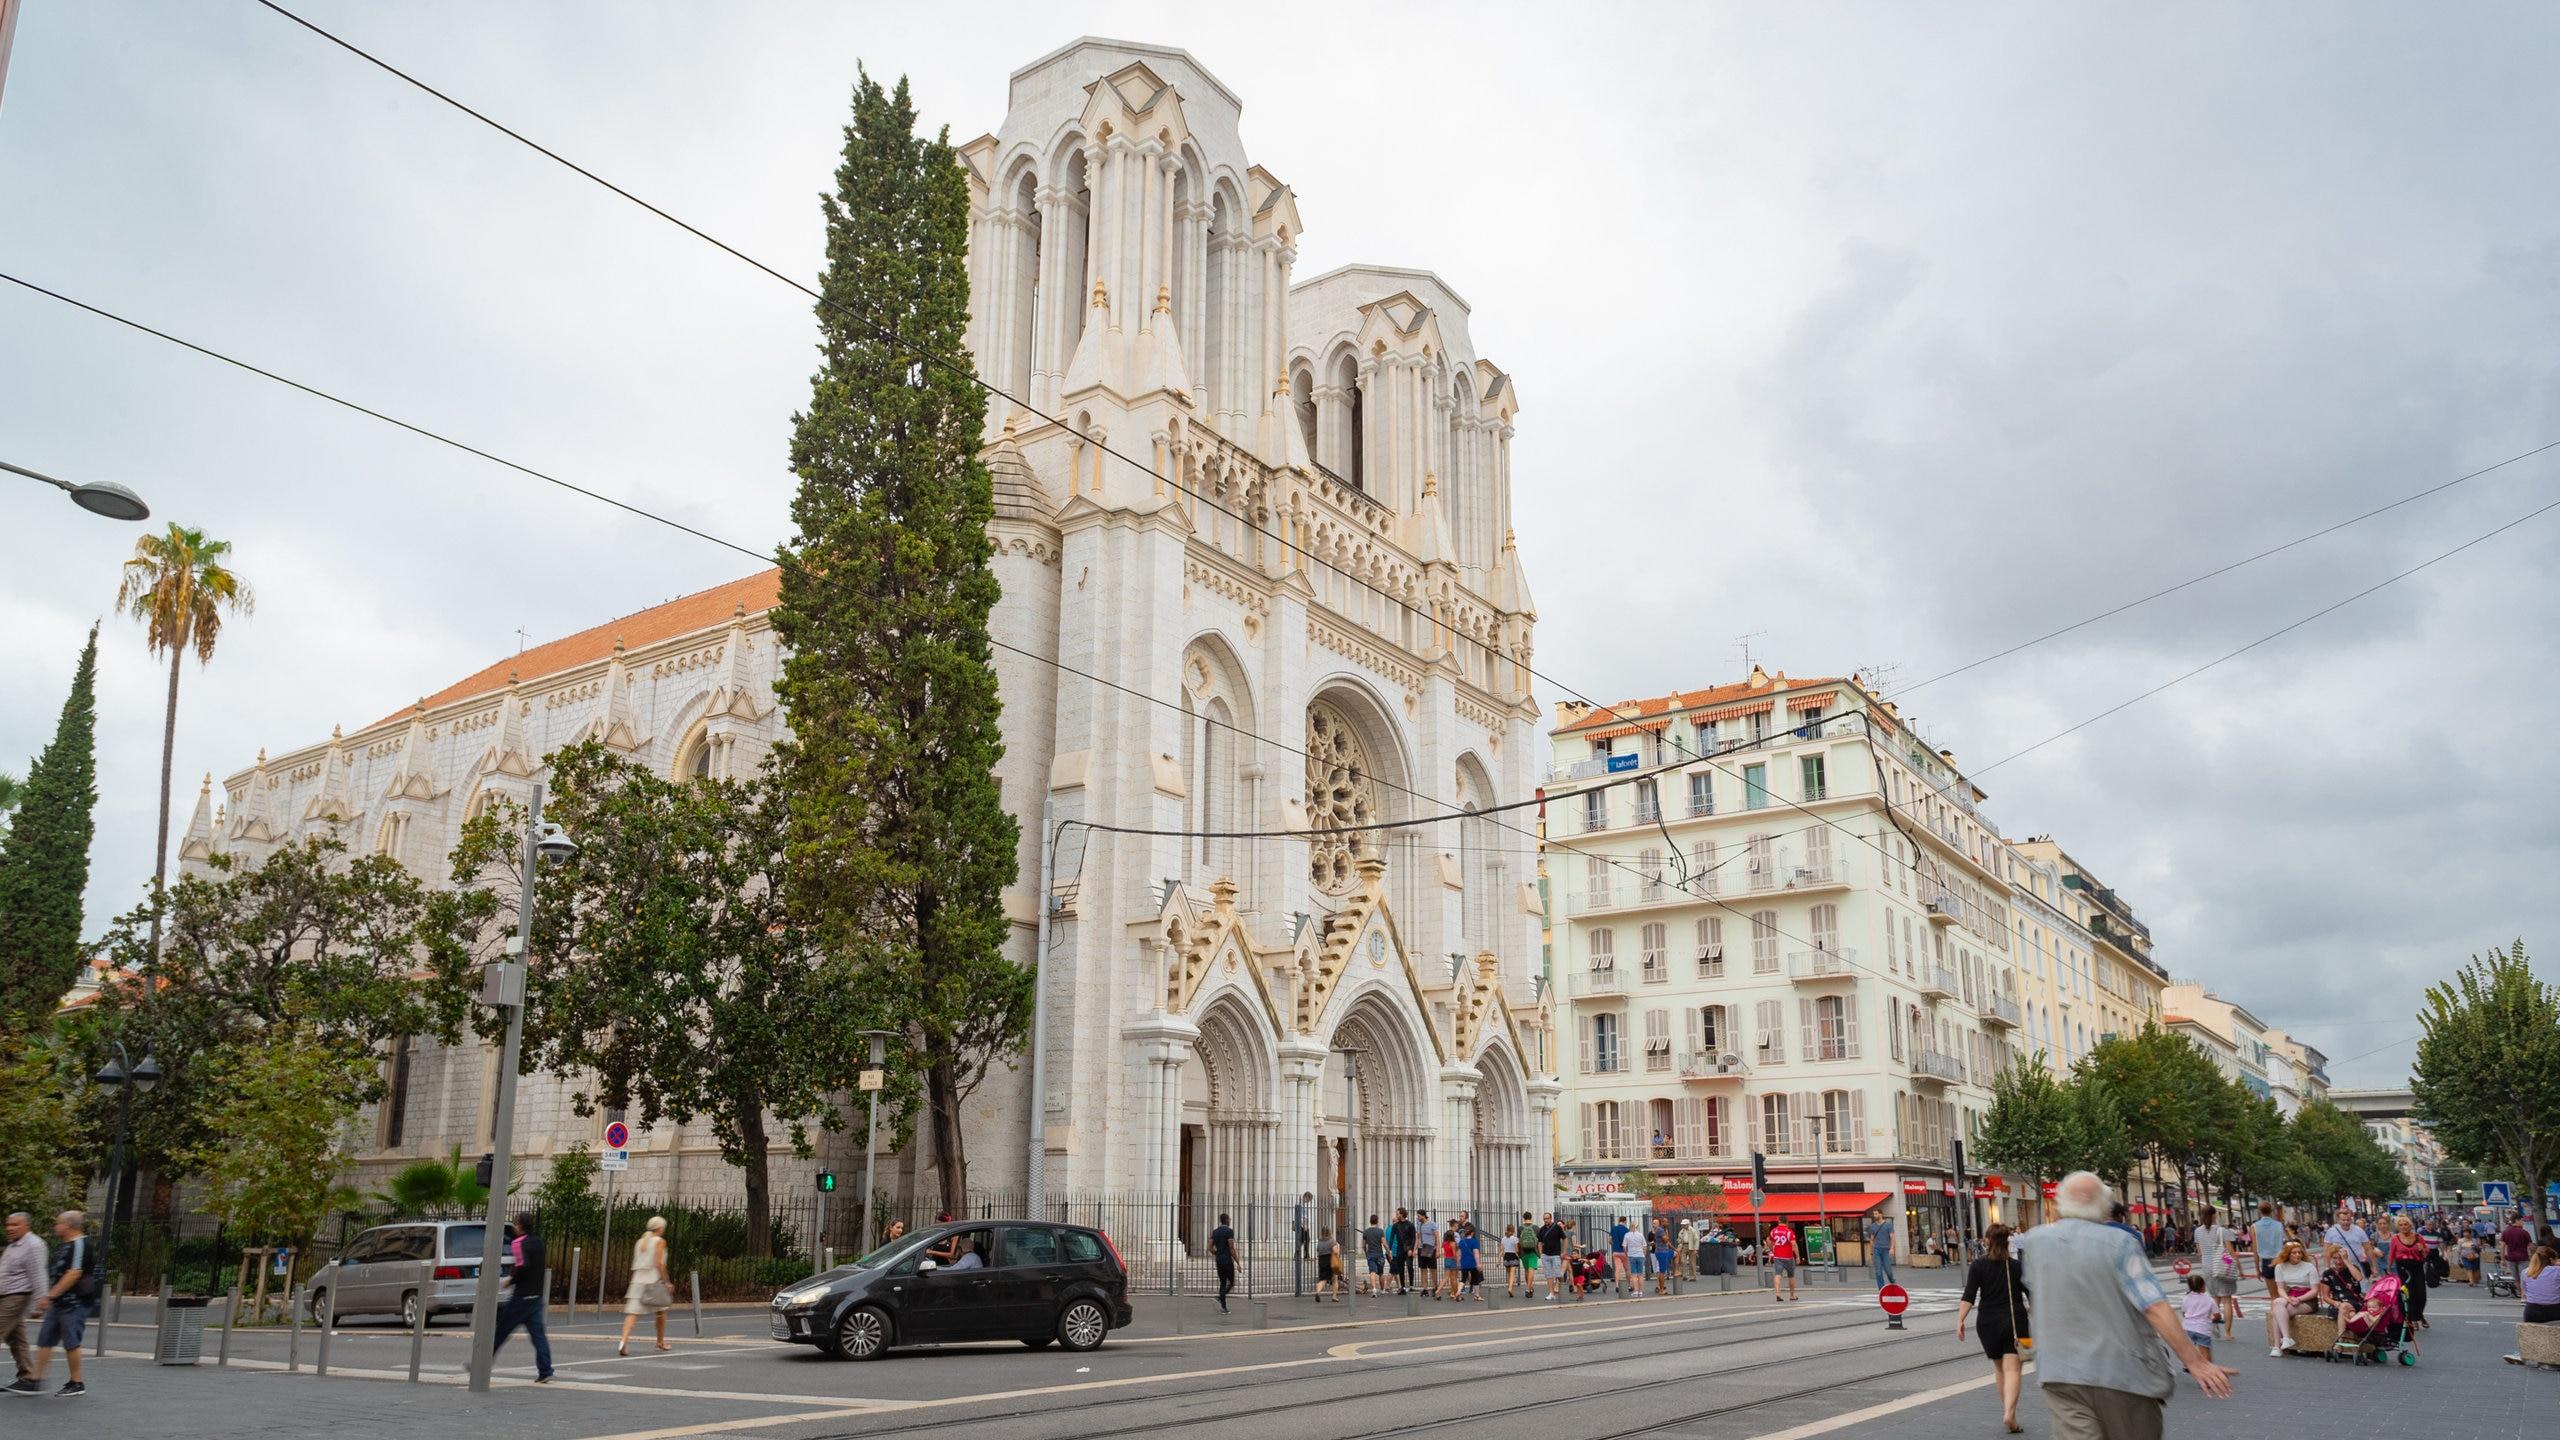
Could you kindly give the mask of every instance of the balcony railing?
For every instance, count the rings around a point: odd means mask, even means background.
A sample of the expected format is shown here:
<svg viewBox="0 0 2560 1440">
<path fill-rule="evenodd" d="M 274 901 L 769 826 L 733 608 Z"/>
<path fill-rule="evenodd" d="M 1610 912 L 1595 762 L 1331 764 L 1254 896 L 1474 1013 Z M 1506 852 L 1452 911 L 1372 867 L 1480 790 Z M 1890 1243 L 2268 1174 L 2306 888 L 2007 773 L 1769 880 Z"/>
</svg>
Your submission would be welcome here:
<svg viewBox="0 0 2560 1440">
<path fill-rule="evenodd" d="M 1787 969 L 1790 979 L 1797 983 L 1815 983 L 1833 981 L 1855 981 L 1859 975 L 1855 949 L 1839 948 L 1789 953 Z"/>
<path fill-rule="evenodd" d="M 1928 918 L 1934 922 L 1953 923 L 1961 916 L 1962 903 L 1954 893 L 1949 891 L 1941 891 L 1925 900 L 1924 908 Z"/>
<path fill-rule="evenodd" d="M 1653 957 L 1645 960 L 1641 965 L 1639 971 L 1641 982 L 1648 985 L 1667 983 L 1670 977 L 1670 968 L 1666 957 Z"/>
<path fill-rule="evenodd" d="M 1921 976 L 1921 985 L 1924 995 L 1933 999 L 1953 999 L 1959 992 L 1960 981 L 1957 973 L 1953 968 L 1941 965 L 1923 965 Z"/>
<path fill-rule="evenodd" d="M 1979 1008 L 1981 1020 L 1988 1026 L 2004 1026 L 2015 1029 L 2022 1025 L 2022 1012 L 2019 1002 L 2004 995 L 1992 995 Z"/>
<path fill-rule="evenodd" d="M 1746 1076 L 1747 1066 L 1738 1052 L 1724 1051 L 1695 1051 L 1683 1053 L 1680 1059 L 1680 1072 L 1686 1080 L 1740 1080 Z"/>
<path fill-rule="evenodd" d="M 1845 883 L 1845 871 L 1841 861 L 1825 855 L 1786 867 L 1786 874 L 1791 888 L 1811 888 Z"/>
<path fill-rule="evenodd" d="M 1635 806 L 1635 824 L 1644 825 L 1659 823 L 1661 810 L 1658 802 L 1640 801 Z"/>
<path fill-rule="evenodd" d="M 1602 969 L 1590 969 L 1570 975 L 1568 989 L 1571 998 L 1597 998 L 1622 996 L 1626 991 L 1624 973 L 1614 967 Z"/>
<path fill-rule="evenodd" d="M 1572 895 L 1575 913 L 1584 914 L 1613 909 L 1617 905 L 1615 888 L 1611 887 L 1577 892 Z"/>
<path fill-rule="evenodd" d="M 1925 1050 L 1915 1053 L 1911 1062 L 1914 1080 L 1944 1083 L 1958 1083 L 1961 1079 L 1961 1066 L 1954 1057 L 1938 1052 Z"/>
<path fill-rule="evenodd" d="M 1602 831 L 1608 828 L 1605 808 L 1598 811 L 1585 810 L 1581 820 L 1581 828 L 1584 833 L 1590 833 Z"/>
</svg>

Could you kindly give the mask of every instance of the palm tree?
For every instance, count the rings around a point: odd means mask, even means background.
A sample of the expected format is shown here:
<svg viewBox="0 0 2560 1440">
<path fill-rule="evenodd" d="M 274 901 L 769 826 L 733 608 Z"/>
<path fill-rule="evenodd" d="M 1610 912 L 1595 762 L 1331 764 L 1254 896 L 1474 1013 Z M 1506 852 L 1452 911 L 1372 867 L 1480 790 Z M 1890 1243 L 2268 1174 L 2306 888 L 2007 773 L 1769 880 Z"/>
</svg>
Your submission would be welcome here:
<svg viewBox="0 0 2560 1440">
<path fill-rule="evenodd" d="M 171 810 L 171 785 L 180 667 L 185 654 L 192 649 L 201 664 L 208 663 L 216 646 L 226 609 L 249 614 L 255 602 L 247 586 L 221 563 L 231 550 L 230 542 L 209 539 L 203 532 L 171 524 L 165 534 L 139 538 L 133 555 L 125 564 L 115 604 L 146 625 L 146 644 L 153 654 L 167 653 L 170 665 L 159 793 L 159 823 L 156 835 L 150 954 L 156 957 L 161 931 L 160 907 L 165 889 L 167 844 Z"/>
</svg>

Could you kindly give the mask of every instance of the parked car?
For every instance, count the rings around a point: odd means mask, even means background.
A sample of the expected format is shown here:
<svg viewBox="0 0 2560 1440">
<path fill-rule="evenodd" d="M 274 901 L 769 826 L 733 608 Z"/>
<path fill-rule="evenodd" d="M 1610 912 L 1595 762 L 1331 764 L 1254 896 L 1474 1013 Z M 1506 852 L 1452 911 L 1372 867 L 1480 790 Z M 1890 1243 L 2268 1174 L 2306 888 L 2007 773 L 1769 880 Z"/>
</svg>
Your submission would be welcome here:
<svg viewBox="0 0 2560 1440">
<path fill-rule="evenodd" d="M 853 1262 L 782 1289 L 771 1301 L 773 1339 L 814 1346 L 832 1358 L 869 1360 L 899 1346 L 1010 1339 L 1038 1349 L 1054 1342 L 1073 1352 L 1099 1348 L 1110 1331 L 1132 1323 L 1125 1264 L 1105 1233 L 1084 1227 L 1023 1221 L 981 1221 L 936 1226 L 902 1237 Z"/>
<path fill-rule="evenodd" d="M 334 1302 L 333 1316 L 342 1319 L 357 1315 L 397 1315 L 404 1325 L 415 1325 L 421 1304 L 429 1324 L 441 1313 L 468 1313 L 474 1306 L 485 1241 L 485 1223 L 475 1220 L 415 1220 L 377 1226 L 359 1233 L 335 1259 L 316 1272 L 310 1280 L 309 1310 L 315 1320 Z M 501 1257 L 501 1276 L 512 1270 L 512 1261 Z M 512 1240 L 515 1227 L 509 1225 L 505 1235 Z"/>
</svg>

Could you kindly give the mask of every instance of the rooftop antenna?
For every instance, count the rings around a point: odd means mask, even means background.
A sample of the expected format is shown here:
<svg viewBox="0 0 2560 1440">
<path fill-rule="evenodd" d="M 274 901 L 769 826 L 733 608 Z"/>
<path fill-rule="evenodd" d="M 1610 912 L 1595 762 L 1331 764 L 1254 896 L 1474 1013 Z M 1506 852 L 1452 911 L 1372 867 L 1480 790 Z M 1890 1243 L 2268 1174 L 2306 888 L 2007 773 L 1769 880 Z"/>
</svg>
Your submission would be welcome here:
<svg viewBox="0 0 2560 1440">
<path fill-rule="evenodd" d="M 1895 682 L 1904 666 L 1897 662 L 1879 662 L 1860 667 L 1863 682 L 1870 693 L 1880 697 L 1888 695 L 1896 688 Z"/>
<path fill-rule="evenodd" d="M 1768 632 L 1764 630 L 1745 634 L 1735 637 L 1735 643 L 1740 653 L 1742 669 L 1746 672 L 1753 666 L 1752 641 L 1765 637 Z"/>
<path fill-rule="evenodd" d="M 519 655 L 523 653 L 529 642 L 529 633 L 524 627 L 518 627 L 515 633 L 519 636 Z"/>
</svg>

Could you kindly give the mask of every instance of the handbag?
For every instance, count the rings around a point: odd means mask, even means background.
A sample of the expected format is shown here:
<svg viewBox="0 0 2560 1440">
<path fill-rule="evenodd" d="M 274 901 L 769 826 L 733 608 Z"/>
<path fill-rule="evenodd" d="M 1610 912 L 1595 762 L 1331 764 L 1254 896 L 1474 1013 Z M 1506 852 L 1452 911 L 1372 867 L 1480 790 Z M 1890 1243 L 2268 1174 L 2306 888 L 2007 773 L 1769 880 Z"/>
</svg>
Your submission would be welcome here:
<svg viewBox="0 0 2560 1440">
<path fill-rule="evenodd" d="M 644 1285 L 641 1296 L 641 1303 L 645 1309 L 654 1310 L 671 1309 L 674 1302 L 670 1287 L 664 1281 L 654 1281 Z"/>
<path fill-rule="evenodd" d="M 2005 1260 L 2001 1262 L 2005 1292 L 2007 1291 L 2009 1314 L 2014 1341 L 2022 1357 L 2032 1357 L 2034 1341 L 2025 1322 L 2025 1316 L 2016 1303 L 2012 1266 L 2016 1262 Z"/>
</svg>

